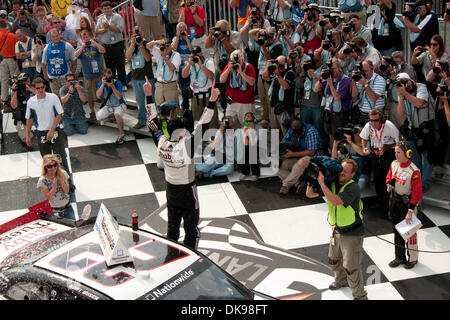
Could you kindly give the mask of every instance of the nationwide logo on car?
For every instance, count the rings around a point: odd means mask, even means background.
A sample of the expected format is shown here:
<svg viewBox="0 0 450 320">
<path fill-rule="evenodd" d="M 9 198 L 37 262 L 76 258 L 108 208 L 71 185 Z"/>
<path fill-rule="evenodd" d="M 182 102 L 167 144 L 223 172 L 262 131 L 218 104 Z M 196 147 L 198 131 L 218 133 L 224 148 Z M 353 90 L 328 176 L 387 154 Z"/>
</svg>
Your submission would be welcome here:
<svg viewBox="0 0 450 320">
<path fill-rule="evenodd" d="M 223 269 L 249 288 L 274 297 L 287 300 L 300 299 L 321 299 L 324 291 L 328 290 L 328 286 L 334 279 L 329 267 L 308 257 L 286 250 L 269 245 L 263 242 L 250 226 L 238 220 L 231 218 L 213 218 L 209 219 L 200 219 L 199 226 L 201 233 L 198 250 L 204 254 Z M 160 215 L 155 215 L 150 218 L 148 225 L 152 231 L 164 234 L 167 228 L 167 223 Z M 182 233 L 180 239 L 184 238 Z"/>
</svg>

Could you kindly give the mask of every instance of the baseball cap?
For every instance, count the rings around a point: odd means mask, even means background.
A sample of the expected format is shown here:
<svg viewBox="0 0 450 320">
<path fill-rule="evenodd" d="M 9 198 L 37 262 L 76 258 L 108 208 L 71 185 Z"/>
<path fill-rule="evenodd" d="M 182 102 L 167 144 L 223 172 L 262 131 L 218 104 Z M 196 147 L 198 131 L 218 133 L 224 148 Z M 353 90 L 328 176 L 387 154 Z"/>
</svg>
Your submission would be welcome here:
<svg viewBox="0 0 450 320">
<path fill-rule="evenodd" d="M 6 10 L 0 10 L 0 15 L 8 15 L 8 14 Z"/>
<path fill-rule="evenodd" d="M 313 4 L 309 4 L 305 10 L 304 8 L 304 11 L 311 10 L 316 10 L 320 12 L 320 8 L 319 7 L 316 3 L 311 3 Z"/>
<path fill-rule="evenodd" d="M 410 76 L 406 73 L 399 73 L 397 76 L 397 78 L 398 80 L 403 79 L 411 80 Z"/>
</svg>

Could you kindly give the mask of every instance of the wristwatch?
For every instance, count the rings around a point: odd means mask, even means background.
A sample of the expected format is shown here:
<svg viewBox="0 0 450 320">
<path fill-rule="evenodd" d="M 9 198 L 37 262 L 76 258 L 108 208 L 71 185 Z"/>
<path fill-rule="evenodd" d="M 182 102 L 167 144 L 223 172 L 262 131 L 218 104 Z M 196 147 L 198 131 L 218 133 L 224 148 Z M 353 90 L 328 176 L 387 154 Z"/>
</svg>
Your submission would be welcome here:
<svg viewBox="0 0 450 320">
<path fill-rule="evenodd" d="M 369 84 L 364 84 L 364 88 L 370 87 L 369 86 Z"/>
</svg>

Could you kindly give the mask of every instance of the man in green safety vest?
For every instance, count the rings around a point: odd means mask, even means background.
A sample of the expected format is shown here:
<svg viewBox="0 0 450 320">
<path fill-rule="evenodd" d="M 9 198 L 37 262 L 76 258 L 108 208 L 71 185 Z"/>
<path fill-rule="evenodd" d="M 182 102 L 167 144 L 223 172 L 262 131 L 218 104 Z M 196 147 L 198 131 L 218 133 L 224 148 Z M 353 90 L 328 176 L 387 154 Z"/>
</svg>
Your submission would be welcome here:
<svg viewBox="0 0 450 320">
<path fill-rule="evenodd" d="M 363 245 L 364 231 L 362 211 L 363 207 L 360 197 L 360 190 L 358 185 L 352 179 L 357 171 L 358 165 L 353 159 L 345 159 L 342 163 L 343 170 L 339 174 L 335 181 L 325 183 L 324 175 L 320 172 L 317 180 L 327 200 L 328 208 L 329 212 L 328 221 L 332 228 L 332 236 L 330 240 L 329 255 L 329 262 L 335 277 L 335 281 L 329 286 L 329 290 L 336 290 L 344 287 L 349 286 L 352 291 L 353 297 L 358 300 L 367 300 L 367 293 L 364 288 L 362 269 Z M 313 198 L 320 195 L 313 192 L 311 187 L 307 187 L 306 197 Z"/>
</svg>

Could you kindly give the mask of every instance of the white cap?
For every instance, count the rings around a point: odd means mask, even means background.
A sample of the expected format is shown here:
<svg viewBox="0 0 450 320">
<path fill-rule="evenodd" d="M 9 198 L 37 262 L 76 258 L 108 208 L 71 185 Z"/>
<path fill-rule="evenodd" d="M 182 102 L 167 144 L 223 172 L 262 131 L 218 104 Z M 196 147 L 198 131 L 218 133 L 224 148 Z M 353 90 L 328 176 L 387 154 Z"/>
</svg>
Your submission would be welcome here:
<svg viewBox="0 0 450 320">
<path fill-rule="evenodd" d="M 6 10 L 0 10 L 0 15 L 8 15 L 8 14 Z"/>
<path fill-rule="evenodd" d="M 410 76 L 408 75 L 410 74 L 404 73 L 400 73 L 397 75 L 397 79 L 406 79 L 411 80 Z"/>
</svg>

